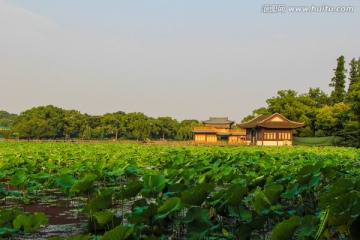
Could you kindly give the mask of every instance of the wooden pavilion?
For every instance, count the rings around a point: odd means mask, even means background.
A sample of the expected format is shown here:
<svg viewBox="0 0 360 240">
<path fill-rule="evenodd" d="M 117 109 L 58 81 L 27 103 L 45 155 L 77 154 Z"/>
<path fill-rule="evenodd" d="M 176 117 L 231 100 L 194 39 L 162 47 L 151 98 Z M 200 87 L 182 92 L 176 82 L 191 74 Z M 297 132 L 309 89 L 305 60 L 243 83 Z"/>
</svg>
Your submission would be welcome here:
<svg viewBox="0 0 360 240">
<path fill-rule="evenodd" d="M 246 129 L 246 143 L 249 145 L 279 146 L 292 145 L 293 135 L 293 129 L 303 127 L 304 123 L 295 122 L 289 120 L 280 114 L 278 113 L 267 115 L 260 115 L 249 121 L 244 123 L 236 124 L 241 128 Z"/>
<path fill-rule="evenodd" d="M 194 135 L 195 142 L 203 142 L 214 143 L 220 140 L 225 140 L 231 143 L 245 143 L 245 138 L 246 132 L 242 129 L 231 129 L 231 128 L 235 121 L 231 121 L 226 117 L 220 117 L 222 118 L 214 117 L 210 117 L 209 120 L 203 121 L 206 126 L 199 127 L 195 127 L 193 131 Z"/>
</svg>

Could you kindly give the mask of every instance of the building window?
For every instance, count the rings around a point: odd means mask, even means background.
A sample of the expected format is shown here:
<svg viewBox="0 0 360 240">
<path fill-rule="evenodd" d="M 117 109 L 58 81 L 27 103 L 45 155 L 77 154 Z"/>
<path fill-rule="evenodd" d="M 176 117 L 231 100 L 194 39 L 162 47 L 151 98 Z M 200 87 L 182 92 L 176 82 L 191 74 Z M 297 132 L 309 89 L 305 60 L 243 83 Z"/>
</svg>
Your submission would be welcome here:
<svg viewBox="0 0 360 240">
<path fill-rule="evenodd" d="M 265 132 L 264 135 L 264 140 L 275 140 L 277 139 L 276 132 Z"/>
<path fill-rule="evenodd" d="M 283 132 L 279 133 L 279 139 L 282 140 L 290 140 L 291 138 L 291 134 L 288 132 Z"/>
<path fill-rule="evenodd" d="M 215 135 L 207 135 L 206 138 L 206 142 L 217 142 L 217 136 Z"/>
<path fill-rule="evenodd" d="M 206 139 L 205 135 L 195 134 L 195 141 L 205 141 Z"/>
</svg>

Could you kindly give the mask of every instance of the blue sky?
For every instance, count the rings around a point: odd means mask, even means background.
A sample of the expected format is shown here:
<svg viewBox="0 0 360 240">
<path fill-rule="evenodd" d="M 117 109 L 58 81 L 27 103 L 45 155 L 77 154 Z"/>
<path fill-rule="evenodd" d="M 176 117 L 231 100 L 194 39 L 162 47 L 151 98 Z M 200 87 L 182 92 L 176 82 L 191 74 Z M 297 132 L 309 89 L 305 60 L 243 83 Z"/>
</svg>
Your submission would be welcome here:
<svg viewBox="0 0 360 240">
<path fill-rule="evenodd" d="M 254 109 L 266 105 L 265 100 L 273 96 L 281 89 L 293 89 L 301 93 L 307 92 L 310 87 L 319 87 L 328 93 L 332 90 L 328 87 L 338 56 L 344 55 L 348 63 L 352 57 L 360 57 L 360 34 L 357 25 L 360 21 L 360 0 L 319 1 L 280 1 L 275 3 L 290 6 L 312 5 L 355 6 L 354 13 L 261 13 L 261 7 L 270 1 L 249 1 L 245 3 L 231 0 L 129 0 L 125 1 L 65 0 L 0 0 L 0 109 L 16 113 L 35 106 L 52 104 L 67 109 L 75 109 L 91 114 L 102 114 L 121 110 L 127 112 L 139 111 L 151 116 L 170 116 L 179 119 L 206 119 L 211 116 L 227 116 L 236 121 L 240 120 Z"/>
</svg>

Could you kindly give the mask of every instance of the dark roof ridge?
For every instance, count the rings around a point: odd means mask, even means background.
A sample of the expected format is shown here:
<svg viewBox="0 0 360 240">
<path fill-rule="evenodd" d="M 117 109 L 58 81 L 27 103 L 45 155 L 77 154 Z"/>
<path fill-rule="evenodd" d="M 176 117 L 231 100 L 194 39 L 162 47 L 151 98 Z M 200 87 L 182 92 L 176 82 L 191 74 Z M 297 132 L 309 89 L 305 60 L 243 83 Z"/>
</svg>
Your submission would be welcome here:
<svg viewBox="0 0 360 240">
<path fill-rule="evenodd" d="M 259 115 L 252 119 L 246 122 L 240 123 L 243 124 L 244 124 L 252 122 L 258 118 L 263 116 L 267 116 L 265 115 L 259 114 L 261 115 Z M 269 113 L 269 115 L 270 115 L 270 114 Z"/>
<path fill-rule="evenodd" d="M 234 123 L 234 121 L 229 120 L 228 117 L 209 117 L 209 119 L 207 120 L 201 121 L 204 123 L 212 123 L 216 124 L 216 123 L 220 124 L 218 123 L 223 124 L 227 124 Z"/>
</svg>

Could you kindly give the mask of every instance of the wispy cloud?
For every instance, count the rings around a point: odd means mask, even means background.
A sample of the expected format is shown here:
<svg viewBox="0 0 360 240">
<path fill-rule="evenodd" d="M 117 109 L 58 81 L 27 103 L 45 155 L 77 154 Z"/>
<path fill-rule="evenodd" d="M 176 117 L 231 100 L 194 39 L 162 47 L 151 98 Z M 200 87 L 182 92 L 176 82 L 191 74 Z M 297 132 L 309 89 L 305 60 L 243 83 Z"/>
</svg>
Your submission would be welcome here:
<svg viewBox="0 0 360 240">
<path fill-rule="evenodd" d="M 18 33 L 24 34 L 24 32 L 33 32 L 38 33 L 58 31 L 60 26 L 54 22 L 50 19 L 46 17 L 14 5 L 5 0 L 0 0 L 0 25 L 1 31 L 0 35 L 5 35 L 11 33 L 11 34 Z"/>
</svg>

